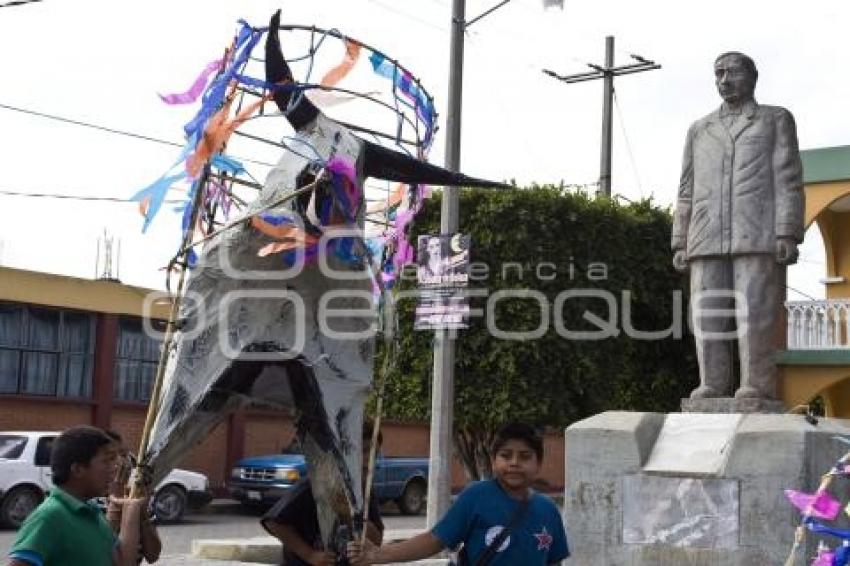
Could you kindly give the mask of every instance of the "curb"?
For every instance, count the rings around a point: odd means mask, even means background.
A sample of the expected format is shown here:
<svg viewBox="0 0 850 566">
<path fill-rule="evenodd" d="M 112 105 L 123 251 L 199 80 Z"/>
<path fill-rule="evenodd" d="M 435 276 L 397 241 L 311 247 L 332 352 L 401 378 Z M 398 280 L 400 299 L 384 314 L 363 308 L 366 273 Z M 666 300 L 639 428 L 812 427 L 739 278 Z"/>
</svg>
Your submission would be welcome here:
<svg viewBox="0 0 850 566">
<path fill-rule="evenodd" d="M 192 558 L 202 560 L 223 560 L 241 562 L 269 564 L 280 564 L 282 560 L 282 554 L 283 546 L 279 540 L 270 536 L 236 539 L 196 539 L 192 541 Z M 385 532 L 385 540 L 389 542 L 407 539 L 419 533 L 422 529 L 398 529 Z M 412 563 L 422 566 L 441 566 L 447 564 L 447 559 L 432 559 Z"/>
<path fill-rule="evenodd" d="M 225 560 L 266 564 L 280 564 L 282 560 L 282 544 L 276 539 L 272 537 L 258 537 L 243 539 L 196 539 L 192 541 L 192 550 L 191 554 L 193 558 L 213 560 Z"/>
</svg>

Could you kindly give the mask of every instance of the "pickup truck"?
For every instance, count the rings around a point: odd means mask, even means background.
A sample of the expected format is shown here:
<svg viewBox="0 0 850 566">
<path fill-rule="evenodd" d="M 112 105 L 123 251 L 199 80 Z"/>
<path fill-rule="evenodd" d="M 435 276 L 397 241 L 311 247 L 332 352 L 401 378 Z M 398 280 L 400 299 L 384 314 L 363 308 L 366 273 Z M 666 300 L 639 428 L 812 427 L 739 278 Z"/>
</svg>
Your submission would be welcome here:
<svg viewBox="0 0 850 566">
<path fill-rule="evenodd" d="M 50 455 L 52 444 L 59 432 L 7 432 L 0 432 L 0 524 L 17 529 L 53 486 L 50 465 Z M 208 478 L 202 474 L 185 470 L 175 469 L 155 488 L 151 504 L 154 515 L 162 522 L 175 522 L 181 519 L 187 507 L 200 508 L 212 499 Z"/>
<path fill-rule="evenodd" d="M 271 505 L 300 479 L 307 475 L 307 466 L 303 454 L 273 454 L 246 458 L 238 461 L 232 469 L 227 485 L 231 496 L 245 505 Z M 386 457 L 379 455 L 376 461 L 375 474 L 372 493 L 380 502 L 395 501 L 402 513 L 409 515 L 421 514 L 425 508 L 428 477 L 428 458 L 410 458 Z"/>
</svg>

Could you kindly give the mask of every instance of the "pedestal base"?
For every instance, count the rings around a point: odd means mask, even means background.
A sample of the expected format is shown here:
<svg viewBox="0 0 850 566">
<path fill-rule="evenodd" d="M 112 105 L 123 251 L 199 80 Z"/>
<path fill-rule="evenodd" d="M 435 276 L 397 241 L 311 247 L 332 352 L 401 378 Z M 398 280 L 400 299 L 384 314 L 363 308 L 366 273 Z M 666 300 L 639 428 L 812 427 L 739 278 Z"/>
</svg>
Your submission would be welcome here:
<svg viewBox="0 0 850 566">
<path fill-rule="evenodd" d="M 794 532 L 801 515 L 786 499 L 782 490 L 790 488 L 813 492 L 823 475 L 848 448 L 832 438 L 850 434 L 850 421 L 823 418 L 815 427 L 799 415 L 678 413 L 674 414 L 607 412 L 574 424 L 566 430 L 565 518 L 573 558 L 567 563 L 584 566 L 647 566 L 672 565 L 705 566 L 773 566 L 784 563 L 793 543 Z M 816 553 L 817 537 L 807 535 L 806 544 L 798 553 L 795 566 L 807 565 Z"/>
<path fill-rule="evenodd" d="M 721 414 L 744 413 L 780 414 L 788 412 L 783 402 L 776 400 L 746 398 L 742 399 L 732 398 L 713 398 L 693 399 L 687 398 L 681 400 L 681 410 L 685 413 L 714 413 Z"/>
</svg>

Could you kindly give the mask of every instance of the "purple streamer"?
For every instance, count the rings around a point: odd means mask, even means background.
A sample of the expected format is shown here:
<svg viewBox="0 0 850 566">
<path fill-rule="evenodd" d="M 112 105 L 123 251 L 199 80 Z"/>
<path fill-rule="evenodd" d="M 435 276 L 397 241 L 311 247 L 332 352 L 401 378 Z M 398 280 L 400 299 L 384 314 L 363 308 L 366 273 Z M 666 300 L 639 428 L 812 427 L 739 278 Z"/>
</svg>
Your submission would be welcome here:
<svg viewBox="0 0 850 566">
<path fill-rule="evenodd" d="M 208 63 L 189 89 L 183 93 L 176 93 L 164 95 L 159 93 L 159 95 L 163 102 L 170 105 L 187 104 L 195 102 L 204 90 L 211 74 L 220 70 L 223 64 L 223 58 L 209 63 Z"/>
</svg>

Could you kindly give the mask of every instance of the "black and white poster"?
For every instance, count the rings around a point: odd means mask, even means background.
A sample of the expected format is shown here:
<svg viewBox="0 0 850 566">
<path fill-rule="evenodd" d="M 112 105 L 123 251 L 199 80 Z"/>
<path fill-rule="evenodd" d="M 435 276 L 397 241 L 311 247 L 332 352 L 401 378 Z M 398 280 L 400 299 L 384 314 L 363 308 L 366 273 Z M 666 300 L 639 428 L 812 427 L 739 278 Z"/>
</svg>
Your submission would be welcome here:
<svg viewBox="0 0 850 566">
<path fill-rule="evenodd" d="M 414 330 L 463 329 L 468 328 L 469 314 L 469 303 L 463 291 L 469 283 L 469 260 L 471 238 L 467 235 L 455 234 L 451 235 L 420 235 L 417 244 L 417 278 L 420 295 L 414 325 Z"/>
</svg>

